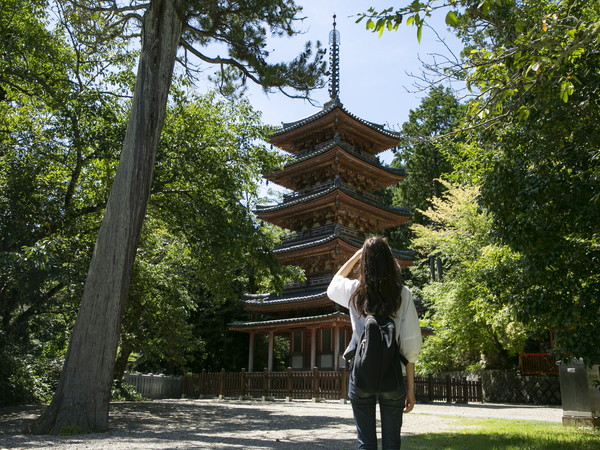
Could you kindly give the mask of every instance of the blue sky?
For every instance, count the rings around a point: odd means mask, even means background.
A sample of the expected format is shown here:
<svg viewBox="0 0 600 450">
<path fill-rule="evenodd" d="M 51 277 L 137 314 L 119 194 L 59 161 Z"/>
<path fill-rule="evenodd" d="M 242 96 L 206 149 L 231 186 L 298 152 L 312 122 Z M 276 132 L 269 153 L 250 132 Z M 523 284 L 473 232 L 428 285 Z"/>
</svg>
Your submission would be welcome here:
<svg viewBox="0 0 600 450">
<path fill-rule="evenodd" d="M 366 30 L 364 22 L 356 24 L 356 14 L 372 6 L 380 11 L 398 2 L 374 0 L 364 2 L 349 0 L 299 0 L 306 19 L 296 26 L 304 33 L 293 38 L 278 38 L 271 41 L 271 57 L 277 61 L 291 59 L 301 51 L 305 42 L 319 40 L 327 48 L 333 13 L 337 15 L 337 28 L 340 33 L 340 99 L 347 109 L 365 120 L 386 125 L 388 129 L 398 130 L 408 118 L 409 110 L 417 108 L 425 92 L 416 92 L 415 81 L 409 74 L 421 75 L 422 64 L 419 59 L 431 62 L 434 54 L 449 54 L 448 50 L 441 44 L 433 31 L 425 29 L 420 44 L 417 40 L 415 27 L 401 24 L 397 31 L 387 31 L 380 37 Z M 249 97 L 254 107 L 262 112 L 264 122 L 275 125 L 299 120 L 320 110 L 322 104 L 329 99 L 327 87 L 314 92 L 313 96 L 319 103 L 318 107 L 299 99 L 290 99 L 279 93 L 266 95 L 258 88 L 252 87 L 249 91 Z M 447 31 L 443 14 L 429 22 L 456 52 L 461 48 L 456 39 Z M 389 151 L 380 155 L 383 162 L 389 163 L 393 157 Z"/>
</svg>

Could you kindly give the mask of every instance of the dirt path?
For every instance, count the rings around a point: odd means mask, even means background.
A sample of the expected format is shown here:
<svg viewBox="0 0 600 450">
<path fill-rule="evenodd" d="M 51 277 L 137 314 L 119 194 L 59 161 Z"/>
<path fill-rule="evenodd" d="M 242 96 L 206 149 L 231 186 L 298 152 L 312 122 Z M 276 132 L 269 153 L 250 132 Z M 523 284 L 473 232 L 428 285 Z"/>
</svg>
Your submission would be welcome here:
<svg viewBox="0 0 600 450">
<path fill-rule="evenodd" d="M 0 448 L 21 449 L 194 449 L 351 449 L 356 448 L 354 424 L 350 405 L 335 403 L 234 401 L 184 399 L 180 400 L 160 400 L 149 402 L 115 403 L 111 406 L 111 429 L 105 433 L 64 437 L 23 435 L 22 430 L 41 413 L 44 407 L 30 406 L 8 409 L 0 409 Z M 494 417 L 505 414 L 514 419 L 516 410 L 533 420 L 560 420 L 561 409 L 538 408 L 530 409 L 505 405 L 466 406 L 438 405 L 417 405 L 415 412 L 404 416 L 403 435 L 431 432 L 439 432 L 458 429 L 457 417 Z"/>
</svg>

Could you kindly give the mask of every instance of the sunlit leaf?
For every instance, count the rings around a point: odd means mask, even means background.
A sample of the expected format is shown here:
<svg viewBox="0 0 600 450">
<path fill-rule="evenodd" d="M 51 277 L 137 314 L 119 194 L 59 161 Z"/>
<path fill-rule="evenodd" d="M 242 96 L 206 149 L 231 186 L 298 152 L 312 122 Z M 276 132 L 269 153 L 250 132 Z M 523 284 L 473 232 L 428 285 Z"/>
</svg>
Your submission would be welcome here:
<svg viewBox="0 0 600 450">
<path fill-rule="evenodd" d="M 446 16 L 445 19 L 445 23 L 450 26 L 453 26 L 457 24 L 458 23 L 458 19 L 455 12 L 453 11 L 449 11 Z"/>
</svg>

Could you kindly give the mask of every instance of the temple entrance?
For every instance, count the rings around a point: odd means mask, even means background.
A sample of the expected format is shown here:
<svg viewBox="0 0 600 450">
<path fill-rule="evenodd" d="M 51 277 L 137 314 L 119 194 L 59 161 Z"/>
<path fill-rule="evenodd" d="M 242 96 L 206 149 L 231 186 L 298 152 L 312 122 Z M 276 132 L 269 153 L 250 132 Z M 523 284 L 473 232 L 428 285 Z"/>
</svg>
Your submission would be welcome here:
<svg viewBox="0 0 600 450">
<path fill-rule="evenodd" d="M 296 328 L 291 330 L 268 333 L 263 333 L 259 330 L 249 331 L 250 337 L 250 343 L 248 361 L 248 372 L 262 371 L 265 367 L 269 372 L 290 368 L 294 370 L 312 370 L 316 367 L 320 370 L 338 370 L 346 366 L 342 356 L 351 336 L 351 328 L 346 324 L 342 326 L 330 326 L 306 328 Z M 267 361 L 267 365 L 263 368 L 255 364 L 257 360 Z M 286 367 L 277 367 L 276 361 L 287 361 Z M 266 339 L 267 345 L 258 345 L 258 339 Z M 257 348 L 268 353 L 265 355 L 257 355 Z"/>
</svg>

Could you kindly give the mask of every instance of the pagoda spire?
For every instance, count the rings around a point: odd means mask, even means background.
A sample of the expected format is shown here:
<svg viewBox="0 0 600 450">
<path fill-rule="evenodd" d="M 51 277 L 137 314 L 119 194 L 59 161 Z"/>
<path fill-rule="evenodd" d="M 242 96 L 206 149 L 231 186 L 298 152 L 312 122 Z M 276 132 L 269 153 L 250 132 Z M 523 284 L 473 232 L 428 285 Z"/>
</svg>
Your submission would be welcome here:
<svg viewBox="0 0 600 450">
<path fill-rule="evenodd" d="M 340 33 L 336 29 L 336 16 L 334 13 L 333 18 L 333 29 L 329 35 L 330 57 L 330 81 L 329 92 L 331 100 L 336 103 L 339 102 L 339 53 Z"/>
</svg>

